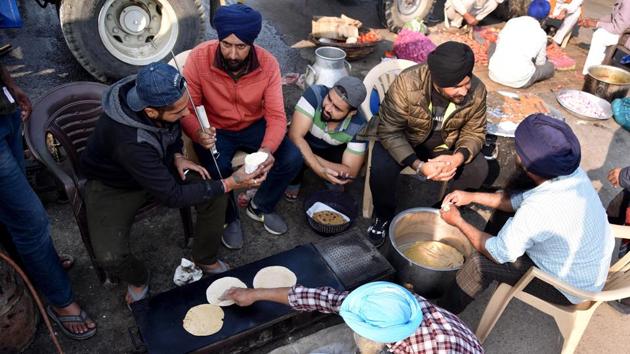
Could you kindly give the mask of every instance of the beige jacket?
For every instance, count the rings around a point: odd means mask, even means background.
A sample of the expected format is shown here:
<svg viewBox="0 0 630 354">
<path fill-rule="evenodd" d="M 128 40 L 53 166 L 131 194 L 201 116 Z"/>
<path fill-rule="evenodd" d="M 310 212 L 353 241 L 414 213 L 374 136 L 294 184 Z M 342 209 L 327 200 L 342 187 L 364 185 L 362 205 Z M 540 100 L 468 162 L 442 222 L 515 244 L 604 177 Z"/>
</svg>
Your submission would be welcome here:
<svg viewBox="0 0 630 354">
<path fill-rule="evenodd" d="M 376 122 L 370 122 L 370 126 L 364 135 L 373 135 L 374 131 L 381 142 L 398 163 L 402 165 L 403 160 L 415 153 L 414 147 L 424 142 L 433 129 L 433 122 L 430 110 L 431 100 L 432 80 L 427 65 L 422 64 L 408 68 L 400 73 L 389 89 L 381 105 L 378 116 L 373 118 Z M 478 78 L 473 75 L 469 94 L 463 103 L 447 110 L 441 133 L 444 142 L 450 150 L 467 149 L 470 153 L 466 163 L 470 162 L 480 151 L 485 140 L 486 128 L 486 90 L 484 85 Z"/>
</svg>

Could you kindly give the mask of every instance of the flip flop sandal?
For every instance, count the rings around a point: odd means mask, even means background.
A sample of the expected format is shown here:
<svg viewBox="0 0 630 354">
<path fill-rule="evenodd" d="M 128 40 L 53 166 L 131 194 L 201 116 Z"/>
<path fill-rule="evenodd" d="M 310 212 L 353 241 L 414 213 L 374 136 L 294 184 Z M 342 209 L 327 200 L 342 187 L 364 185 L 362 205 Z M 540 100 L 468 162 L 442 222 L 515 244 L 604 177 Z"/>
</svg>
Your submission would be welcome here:
<svg viewBox="0 0 630 354">
<path fill-rule="evenodd" d="M 215 274 L 219 274 L 227 271 L 230 270 L 230 266 L 226 263 L 220 260 L 216 260 L 219 264 L 219 268 L 212 270 L 207 270 L 206 266 L 197 264 L 198 267 L 202 270 L 204 274 L 211 274 L 211 275 Z"/>
<path fill-rule="evenodd" d="M 59 256 L 59 260 L 61 264 L 63 269 L 67 271 L 71 269 L 74 265 L 75 261 L 74 257 L 68 254 L 60 254 Z"/>
<path fill-rule="evenodd" d="M 289 202 L 294 202 L 298 200 L 298 195 L 300 190 L 301 184 L 296 184 L 298 185 L 290 185 L 286 188 L 284 193 L 285 199 Z"/>
<path fill-rule="evenodd" d="M 63 316 L 59 315 L 54 311 L 50 305 L 46 306 L 46 311 L 48 315 L 60 328 L 63 334 L 72 339 L 79 340 L 84 340 L 90 338 L 96 334 L 97 327 L 90 329 L 83 333 L 76 333 L 72 332 L 64 326 L 64 323 L 83 323 L 85 324 L 88 319 L 90 319 L 86 312 L 82 309 L 79 315 L 69 315 Z"/>
<path fill-rule="evenodd" d="M 147 283 L 139 294 L 132 291 L 131 289 L 131 285 L 128 285 L 128 288 L 127 293 L 130 297 L 132 301 L 131 302 L 131 303 L 127 303 L 127 306 L 130 311 L 132 311 L 131 306 L 132 303 L 139 301 L 149 297 L 150 296 L 149 287 Z"/>
</svg>

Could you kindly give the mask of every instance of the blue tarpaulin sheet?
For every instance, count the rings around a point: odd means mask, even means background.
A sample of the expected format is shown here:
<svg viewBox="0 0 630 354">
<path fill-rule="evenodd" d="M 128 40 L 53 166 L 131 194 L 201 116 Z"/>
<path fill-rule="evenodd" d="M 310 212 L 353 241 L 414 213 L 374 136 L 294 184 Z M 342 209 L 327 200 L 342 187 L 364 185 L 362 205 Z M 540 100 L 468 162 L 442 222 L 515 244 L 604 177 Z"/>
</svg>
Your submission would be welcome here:
<svg viewBox="0 0 630 354">
<path fill-rule="evenodd" d="M 22 21 L 16 1 L 17 0 L 0 0 L 0 28 L 18 28 L 22 27 Z"/>
</svg>

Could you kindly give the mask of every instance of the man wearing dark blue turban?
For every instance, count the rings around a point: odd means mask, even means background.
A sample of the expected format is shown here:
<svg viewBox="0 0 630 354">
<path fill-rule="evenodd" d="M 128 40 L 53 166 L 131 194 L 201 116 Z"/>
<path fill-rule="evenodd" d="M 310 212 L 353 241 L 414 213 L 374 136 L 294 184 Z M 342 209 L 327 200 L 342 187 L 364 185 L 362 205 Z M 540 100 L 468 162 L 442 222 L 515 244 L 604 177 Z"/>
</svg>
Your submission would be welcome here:
<svg viewBox="0 0 630 354">
<path fill-rule="evenodd" d="M 194 149 L 200 161 L 208 170 L 214 179 L 218 179 L 219 175 L 210 151 L 215 144 L 219 155 L 217 159 L 218 168 L 223 176 L 231 175 L 232 159 L 238 150 L 250 153 L 258 151 L 266 153 L 267 159 L 262 165 L 272 166 L 268 176 L 248 205 L 247 216 L 264 224 L 265 230 L 274 235 L 284 234 L 289 228 L 281 216 L 274 211 L 285 189 L 301 169 L 303 161 L 300 151 L 286 136 L 287 121 L 284 109 L 280 68 L 278 62 L 270 52 L 253 44 L 261 30 L 262 22 L 261 13 L 241 3 L 219 8 L 213 20 L 218 36 L 218 41 L 212 40 L 200 44 L 190 52 L 184 68 L 184 74 L 195 105 L 204 107 L 212 127 L 208 133 L 201 130 L 195 115 L 189 115 L 181 121 L 184 131 L 194 142 Z M 226 215 L 226 227 L 222 240 L 223 244 L 230 249 L 240 249 L 243 244 L 243 233 L 235 200 L 232 196 Z"/>
<path fill-rule="evenodd" d="M 578 139 L 566 123 L 542 114 L 535 114 L 526 118 L 516 129 L 515 136 L 517 169 L 530 181 L 531 188 L 519 191 L 511 190 L 495 193 L 473 193 L 456 191 L 446 196 L 443 203 L 451 206 L 442 210 L 441 215 L 444 220 L 460 229 L 480 253 L 469 258 L 456 277 L 456 283 L 437 304 L 457 314 L 495 281 L 514 285 L 532 267 L 538 267 L 544 272 L 582 291 L 596 292 L 601 290 L 607 277 L 614 241 L 603 206 L 587 175 L 580 167 L 581 151 Z M 497 236 L 478 230 L 462 218 L 457 208 L 471 203 L 480 204 L 512 215 L 499 230 Z M 580 304 L 583 300 L 573 293 L 558 290 L 552 286 L 539 280 L 533 280 L 525 290 L 546 301 L 563 305 Z"/>
</svg>

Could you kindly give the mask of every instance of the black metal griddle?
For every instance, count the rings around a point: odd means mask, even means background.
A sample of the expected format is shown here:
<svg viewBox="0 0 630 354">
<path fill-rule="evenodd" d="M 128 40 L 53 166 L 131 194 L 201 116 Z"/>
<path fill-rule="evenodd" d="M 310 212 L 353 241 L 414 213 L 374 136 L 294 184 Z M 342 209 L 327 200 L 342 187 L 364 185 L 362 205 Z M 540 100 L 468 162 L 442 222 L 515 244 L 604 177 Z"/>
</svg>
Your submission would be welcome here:
<svg viewBox="0 0 630 354">
<path fill-rule="evenodd" d="M 268 257 L 221 274 L 204 278 L 197 282 L 173 289 L 133 304 L 132 310 L 143 345 L 149 353 L 165 353 L 213 352 L 229 351 L 248 339 L 254 338 L 257 346 L 276 339 L 274 336 L 288 335 L 287 331 L 319 321 L 323 315 L 315 313 L 299 313 L 292 310 L 287 306 L 269 302 L 258 302 L 249 307 L 242 308 L 235 305 L 223 308 L 225 314 L 223 327 L 216 335 L 197 337 L 189 334 L 182 328 L 182 321 L 187 311 L 194 306 L 207 303 L 205 291 L 215 279 L 228 276 L 239 278 L 250 288 L 256 272 L 265 267 L 276 265 L 284 266 L 290 269 L 296 274 L 299 284 L 309 287 L 329 286 L 339 290 L 350 290 L 366 282 L 386 278 L 394 274 L 394 270 L 384 257 L 360 235 L 351 232 L 314 244 L 308 244 Z M 261 334 L 277 326 L 273 336 Z"/>
</svg>

